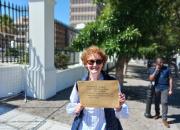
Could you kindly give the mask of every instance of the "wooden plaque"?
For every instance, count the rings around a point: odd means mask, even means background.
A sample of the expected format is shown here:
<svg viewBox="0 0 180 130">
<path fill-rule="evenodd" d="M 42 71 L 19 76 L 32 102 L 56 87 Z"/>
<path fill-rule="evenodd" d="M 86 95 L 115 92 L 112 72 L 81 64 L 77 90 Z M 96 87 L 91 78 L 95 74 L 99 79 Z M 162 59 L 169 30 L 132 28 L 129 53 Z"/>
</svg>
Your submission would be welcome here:
<svg viewBox="0 0 180 130">
<path fill-rule="evenodd" d="M 80 98 L 80 102 L 83 106 L 88 107 L 93 107 L 98 108 L 96 107 L 107 108 L 114 108 L 119 106 L 119 100 L 118 96 L 119 90 L 119 84 L 118 80 L 99 80 L 95 81 L 79 81 L 77 82 L 78 86 L 78 90 Z"/>
</svg>

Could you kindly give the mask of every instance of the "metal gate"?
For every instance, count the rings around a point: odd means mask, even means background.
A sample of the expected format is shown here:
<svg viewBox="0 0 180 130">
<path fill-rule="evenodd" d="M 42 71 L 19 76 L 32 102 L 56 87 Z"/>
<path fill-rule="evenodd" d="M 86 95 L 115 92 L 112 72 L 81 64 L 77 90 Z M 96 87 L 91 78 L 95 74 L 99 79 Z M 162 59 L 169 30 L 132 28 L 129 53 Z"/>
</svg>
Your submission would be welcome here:
<svg viewBox="0 0 180 130">
<path fill-rule="evenodd" d="M 28 47 L 29 37 L 29 13 L 28 6 L 20 6 L 4 1 L 0 0 L 0 91 L 0 98 L 9 97 L 13 96 L 25 90 L 23 82 L 25 81 L 24 77 L 23 68 L 18 64 L 23 64 L 28 63 L 29 55 Z"/>
<path fill-rule="evenodd" d="M 0 0 L 0 62 L 2 63 L 6 62 L 21 63 L 28 62 L 28 58 L 27 57 L 28 53 L 28 49 L 29 29 L 29 19 L 28 6 L 20 6 L 5 2 L 6 1 L 3 2 Z"/>
</svg>

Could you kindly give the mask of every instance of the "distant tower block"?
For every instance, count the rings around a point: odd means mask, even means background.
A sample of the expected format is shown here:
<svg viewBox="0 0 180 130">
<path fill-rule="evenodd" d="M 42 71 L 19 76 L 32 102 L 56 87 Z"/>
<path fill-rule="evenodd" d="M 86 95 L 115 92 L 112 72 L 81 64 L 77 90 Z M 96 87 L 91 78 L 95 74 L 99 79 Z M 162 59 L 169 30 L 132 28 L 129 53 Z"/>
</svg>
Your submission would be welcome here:
<svg viewBox="0 0 180 130">
<path fill-rule="evenodd" d="M 93 4 L 93 0 L 71 0 L 70 3 L 70 22 L 71 26 L 76 27 L 77 27 L 78 24 L 82 24 L 83 22 L 85 24 L 89 22 L 95 21 L 96 17 L 98 16 L 101 9 L 101 6 L 99 5 Z"/>
</svg>

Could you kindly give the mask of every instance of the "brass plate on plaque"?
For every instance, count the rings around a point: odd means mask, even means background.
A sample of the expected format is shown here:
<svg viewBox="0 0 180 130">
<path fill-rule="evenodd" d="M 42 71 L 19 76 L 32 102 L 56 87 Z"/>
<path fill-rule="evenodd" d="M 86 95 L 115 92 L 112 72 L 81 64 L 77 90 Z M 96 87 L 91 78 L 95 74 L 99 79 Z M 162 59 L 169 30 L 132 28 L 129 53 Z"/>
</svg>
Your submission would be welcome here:
<svg viewBox="0 0 180 130">
<path fill-rule="evenodd" d="M 119 90 L 119 84 L 118 80 L 99 80 L 95 81 L 79 81 L 77 82 L 78 86 L 78 90 L 80 98 L 80 102 L 83 106 L 88 107 L 95 107 L 110 108 L 114 108 L 119 106 L 119 100 L 118 96 Z"/>
</svg>

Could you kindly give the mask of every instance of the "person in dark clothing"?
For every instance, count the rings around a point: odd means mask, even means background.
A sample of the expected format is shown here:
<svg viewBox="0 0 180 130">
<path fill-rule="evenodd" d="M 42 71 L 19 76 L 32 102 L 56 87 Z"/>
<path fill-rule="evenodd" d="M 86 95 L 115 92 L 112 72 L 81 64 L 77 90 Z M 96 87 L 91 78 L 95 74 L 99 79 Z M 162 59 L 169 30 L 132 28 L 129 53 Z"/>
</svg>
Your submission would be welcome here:
<svg viewBox="0 0 180 130">
<path fill-rule="evenodd" d="M 164 125 L 169 128 L 170 126 L 168 122 L 167 122 L 168 104 L 168 96 L 172 95 L 173 91 L 172 92 L 173 86 L 173 81 L 171 73 L 171 69 L 170 71 L 169 67 L 165 66 L 162 58 L 157 58 L 156 61 L 156 66 L 150 70 L 150 74 L 149 79 L 150 81 L 154 81 L 155 83 L 154 88 L 155 86 L 155 110 L 156 114 L 154 118 L 157 119 L 160 117 L 160 109 L 159 105 L 161 100 L 162 110 L 162 120 Z"/>
</svg>

